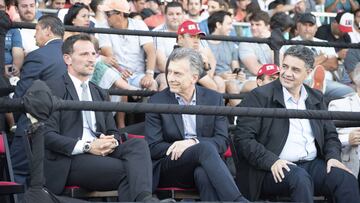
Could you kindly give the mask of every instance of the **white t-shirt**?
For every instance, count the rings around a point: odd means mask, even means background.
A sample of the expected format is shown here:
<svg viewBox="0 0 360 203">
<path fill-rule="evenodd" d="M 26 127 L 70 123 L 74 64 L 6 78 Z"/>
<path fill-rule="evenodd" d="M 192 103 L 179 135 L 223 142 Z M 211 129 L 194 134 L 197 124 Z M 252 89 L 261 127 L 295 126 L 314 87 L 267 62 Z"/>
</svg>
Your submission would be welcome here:
<svg viewBox="0 0 360 203">
<path fill-rule="evenodd" d="M 167 59 L 173 50 L 175 48 L 173 47 L 177 44 L 176 42 L 176 38 L 155 37 L 154 37 L 154 43 L 156 50 L 161 50 L 165 55 Z M 168 32 L 166 24 L 161 24 L 152 30 L 152 31 L 157 32 Z"/>
<path fill-rule="evenodd" d="M 355 31 L 351 32 L 348 33 L 351 39 L 351 43 L 359 43 L 360 41 L 360 33 L 354 30 Z"/>
<path fill-rule="evenodd" d="M 142 46 L 148 43 L 153 43 L 152 37 L 146 36 L 138 36 L 107 34 L 99 34 L 99 48 L 106 47 L 112 47 L 113 52 L 121 67 L 133 72 L 137 72 L 144 73 L 145 71 L 145 54 L 144 50 Z M 128 30 L 133 30 L 150 31 L 146 25 L 143 21 L 134 19 L 128 18 Z M 103 27 L 106 28 L 106 26 Z"/>
</svg>

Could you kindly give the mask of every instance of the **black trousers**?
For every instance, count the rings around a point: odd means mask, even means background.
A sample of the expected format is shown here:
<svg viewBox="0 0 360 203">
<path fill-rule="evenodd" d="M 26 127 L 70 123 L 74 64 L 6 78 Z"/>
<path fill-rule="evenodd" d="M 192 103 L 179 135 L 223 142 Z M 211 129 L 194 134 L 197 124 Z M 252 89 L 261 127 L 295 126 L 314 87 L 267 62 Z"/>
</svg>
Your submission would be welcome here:
<svg viewBox="0 0 360 203">
<path fill-rule="evenodd" d="M 67 185 L 75 185 L 92 190 L 104 191 L 109 190 L 118 190 L 119 194 L 119 201 L 133 202 L 140 193 L 145 192 L 152 193 L 152 166 L 149 149 L 145 140 L 141 139 L 131 139 L 118 146 L 115 151 L 108 156 L 98 156 L 87 154 L 76 155 L 73 157 L 69 177 L 68 175 Z"/>
<path fill-rule="evenodd" d="M 290 196 L 291 201 L 311 203 L 314 195 L 323 195 L 334 200 L 338 203 L 359 203 L 360 199 L 358 183 L 355 176 L 339 168 L 332 167 L 330 173 L 326 173 L 326 164 L 324 160 L 316 159 L 308 162 L 299 163 L 295 166 L 289 165 L 290 169 L 289 173 L 284 169 L 285 177 L 281 183 L 275 183 L 274 179 L 271 172 L 268 172 L 265 177 L 262 188 L 262 195 L 266 196 L 281 195 Z"/>
<path fill-rule="evenodd" d="M 181 157 L 177 160 L 171 160 L 171 156 L 166 157 L 161 164 L 160 180 L 159 185 L 161 187 L 170 187 L 168 186 L 187 188 L 192 188 L 196 187 L 200 194 L 201 201 L 247 201 L 242 196 L 236 185 L 234 180 L 224 162 L 213 145 L 205 141 L 192 146 L 185 150 Z"/>
</svg>

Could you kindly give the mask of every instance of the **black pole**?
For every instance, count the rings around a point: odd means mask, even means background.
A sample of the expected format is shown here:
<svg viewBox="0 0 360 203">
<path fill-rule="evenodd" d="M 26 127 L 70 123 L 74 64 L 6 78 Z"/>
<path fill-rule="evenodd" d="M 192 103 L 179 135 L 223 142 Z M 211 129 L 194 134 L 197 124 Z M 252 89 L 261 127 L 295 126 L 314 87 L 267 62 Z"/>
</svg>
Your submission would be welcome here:
<svg viewBox="0 0 360 203">
<path fill-rule="evenodd" d="M 272 50 L 274 51 L 274 63 L 279 66 L 280 66 L 280 51 L 281 50 L 277 49 Z"/>
</svg>

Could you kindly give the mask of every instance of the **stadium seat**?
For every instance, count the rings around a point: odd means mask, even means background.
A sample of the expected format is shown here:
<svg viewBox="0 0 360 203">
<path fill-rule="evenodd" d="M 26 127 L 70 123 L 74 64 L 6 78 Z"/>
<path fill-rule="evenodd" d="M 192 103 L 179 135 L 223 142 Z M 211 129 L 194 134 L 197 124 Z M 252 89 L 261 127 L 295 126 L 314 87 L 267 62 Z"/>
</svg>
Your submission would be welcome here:
<svg viewBox="0 0 360 203">
<path fill-rule="evenodd" d="M 15 182 L 14 183 L 14 178 L 12 168 L 10 156 L 9 152 L 9 148 L 7 140 L 6 134 L 2 132 L 0 132 L 0 202 L 15 202 L 16 200 L 15 194 L 24 193 L 24 186 Z"/>
</svg>

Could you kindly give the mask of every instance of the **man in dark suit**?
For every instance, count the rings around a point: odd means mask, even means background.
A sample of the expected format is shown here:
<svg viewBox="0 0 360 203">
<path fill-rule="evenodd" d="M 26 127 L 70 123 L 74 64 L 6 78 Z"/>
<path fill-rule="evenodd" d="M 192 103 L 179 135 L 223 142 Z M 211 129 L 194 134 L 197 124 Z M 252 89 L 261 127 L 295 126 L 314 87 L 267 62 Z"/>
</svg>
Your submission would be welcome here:
<svg viewBox="0 0 360 203">
<path fill-rule="evenodd" d="M 169 187 L 197 188 L 199 192 L 202 201 L 246 201 L 239 191 L 228 169 L 222 160 L 220 155 L 224 153 L 227 148 L 229 141 L 227 130 L 228 126 L 226 117 L 222 116 L 189 115 L 173 114 L 165 114 L 147 113 L 145 123 L 145 137 L 149 144 L 151 155 L 153 161 L 154 179 L 154 186 Z M 178 48 L 173 51 L 168 60 L 167 67 L 167 78 L 169 87 L 161 92 L 156 94 L 149 99 L 149 103 L 154 103 L 188 105 L 203 105 L 220 106 L 224 105 L 222 95 L 215 92 L 196 85 L 199 75 L 202 75 L 204 65 L 200 54 L 192 49 L 186 48 Z"/>
<path fill-rule="evenodd" d="M 120 137 L 111 112 L 75 111 L 56 111 L 46 124 L 47 128 L 45 134 L 45 163 L 44 163 L 46 183 L 47 188 L 56 194 L 60 194 L 66 185 L 74 185 L 91 190 L 119 190 L 119 201 L 146 201 L 152 199 L 152 172 L 150 152 L 144 139 L 132 139 L 120 144 Z M 65 100 L 105 101 L 107 97 L 103 90 L 92 83 L 88 81 L 95 70 L 96 54 L 94 46 L 89 35 L 82 34 L 69 37 L 64 43 L 62 48 L 64 60 L 68 68 L 68 73 L 56 80 L 48 82 L 50 88 L 56 96 Z"/>
<path fill-rule="evenodd" d="M 64 27 L 61 21 L 56 16 L 42 16 L 37 23 L 35 37 L 36 43 L 40 48 L 28 54 L 25 59 L 23 67 L 20 74 L 20 80 L 17 84 L 15 90 L 14 98 L 21 98 L 32 84 L 34 80 L 40 79 L 45 81 L 60 77 L 62 75 L 66 72 L 66 66 L 63 60 L 61 50 L 62 40 L 64 33 Z M 11 155 L 16 181 L 24 184 L 28 175 L 28 158 L 27 160 L 24 144 L 25 140 L 24 137 L 25 131 L 30 124 L 25 114 L 15 114 L 15 120 L 17 123 L 17 127 L 12 145 L 11 146 Z"/>
<path fill-rule="evenodd" d="M 340 161 L 341 144 L 333 122 L 328 120 L 268 118 L 256 117 L 239 117 L 234 139 L 236 148 L 240 162 L 237 168 L 237 178 L 240 189 L 250 200 L 258 200 L 261 195 L 265 197 L 283 195 L 290 196 L 292 202 L 313 202 L 313 195 L 324 195 L 333 199 L 337 202 L 360 202 L 357 182 L 354 176 Z M 270 108 L 280 108 L 304 110 L 326 110 L 323 96 L 319 91 L 314 90 L 303 84 L 308 75 L 312 70 L 314 59 L 313 51 L 303 46 L 292 46 L 285 52 L 279 79 L 264 86 L 255 89 L 241 102 L 240 106 L 245 107 Z"/>
</svg>

